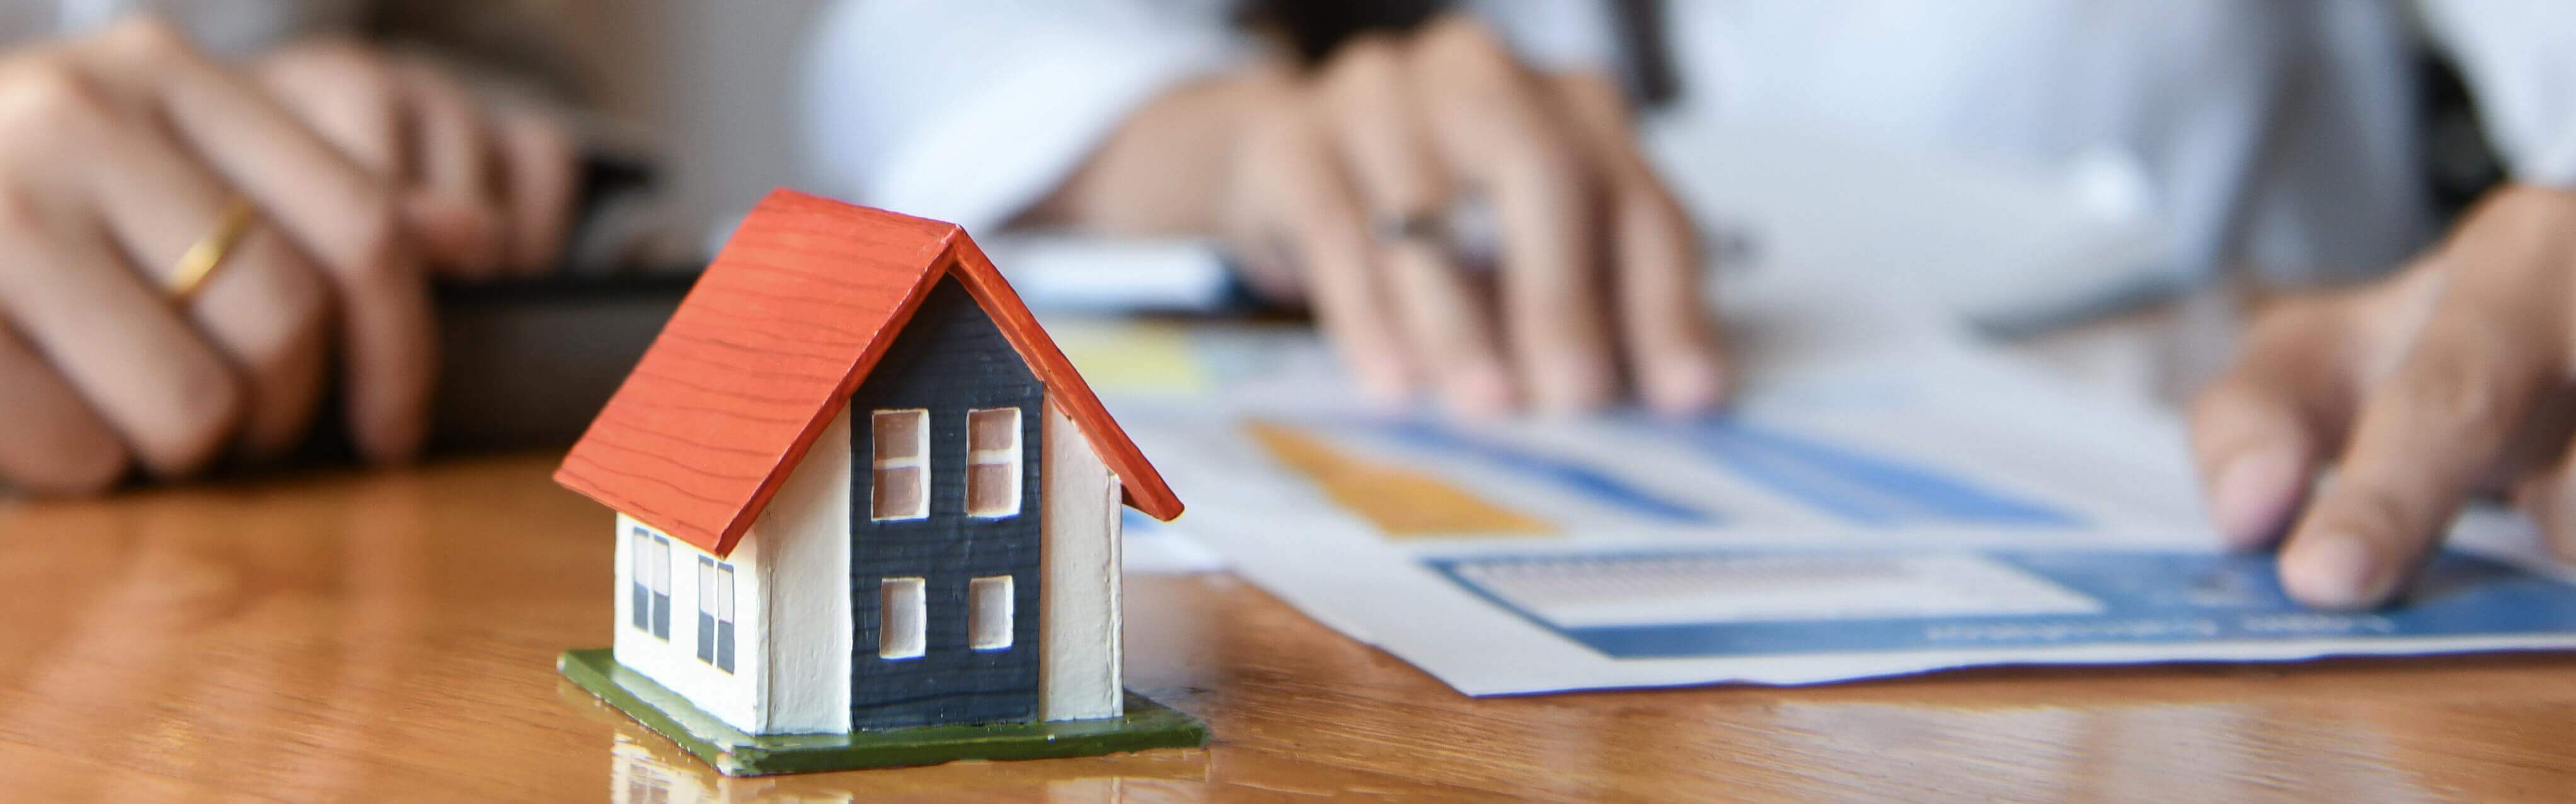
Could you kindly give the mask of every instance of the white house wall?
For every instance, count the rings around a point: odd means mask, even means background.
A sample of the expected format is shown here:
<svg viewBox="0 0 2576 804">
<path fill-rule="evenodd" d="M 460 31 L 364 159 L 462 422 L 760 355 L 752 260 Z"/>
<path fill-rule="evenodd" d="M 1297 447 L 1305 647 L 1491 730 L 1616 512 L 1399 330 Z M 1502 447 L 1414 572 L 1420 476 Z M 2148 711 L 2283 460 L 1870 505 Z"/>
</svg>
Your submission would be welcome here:
<svg viewBox="0 0 2576 804">
<path fill-rule="evenodd" d="M 620 663 L 647 676 L 728 724 L 748 732 L 758 730 L 757 703 L 764 663 L 759 646 L 766 616 L 757 602 L 764 599 L 762 545 L 747 537 L 724 562 L 734 567 L 735 667 L 730 674 L 696 658 L 699 605 L 698 560 L 709 554 L 620 513 L 617 518 L 614 656 Z M 632 625 L 633 541 L 630 530 L 639 525 L 671 542 L 670 619 L 667 641 Z"/>
<path fill-rule="evenodd" d="M 1043 424 L 1043 462 L 1042 583 L 1039 712 L 1043 721 L 1116 717 L 1123 713 L 1119 543 L 1120 487 L 1118 480 L 1093 451 L 1076 424 L 1049 403 Z"/>
<path fill-rule="evenodd" d="M 744 538 L 744 544 L 759 543 L 769 554 L 762 588 L 770 590 L 764 621 L 770 624 L 767 657 L 767 719 L 759 733 L 846 733 L 850 723 L 853 627 L 850 590 L 850 533 L 852 496 L 851 415 L 846 408 L 832 420 Z"/>
</svg>

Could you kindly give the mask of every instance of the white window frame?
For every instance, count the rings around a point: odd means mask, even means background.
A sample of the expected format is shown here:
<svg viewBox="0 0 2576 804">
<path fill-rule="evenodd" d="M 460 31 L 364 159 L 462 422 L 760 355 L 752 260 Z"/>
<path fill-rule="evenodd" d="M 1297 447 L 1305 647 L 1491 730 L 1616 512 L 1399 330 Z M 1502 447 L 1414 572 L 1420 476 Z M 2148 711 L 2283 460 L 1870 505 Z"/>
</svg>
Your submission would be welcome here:
<svg viewBox="0 0 2576 804">
<path fill-rule="evenodd" d="M 878 639 L 880 658 L 888 660 L 918 659 L 926 655 L 928 615 L 926 601 L 926 579 L 918 576 L 881 579 Z"/>
<path fill-rule="evenodd" d="M 1014 577 L 1009 575 L 972 578 L 969 583 L 967 599 L 969 611 L 968 627 L 969 645 L 972 650 L 1007 650 L 1013 645 L 1015 625 Z"/>
<path fill-rule="evenodd" d="M 966 471 L 967 515 L 978 518 L 999 519 L 1014 517 L 1020 514 L 1024 505 L 1023 481 L 1024 475 L 1023 424 L 1020 407 L 971 409 L 967 415 L 968 465 Z M 977 466 L 1005 465 L 1009 486 L 1007 508 L 974 508 L 974 471 Z M 1008 431 L 1010 442 L 1007 447 L 974 449 L 973 439 L 975 431 L 974 420 L 977 415 L 1004 414 L 1010 416 Z"/>
<path fill-rule="evenodd" d="M 725 673 L 732 673 L 735 668 L 733 640 L 737 634 L 734 617 L 734 568 L 730 563 L 714 561 L 711 557 L 701 556 L 698 563 L 698 610 L 700 615 L 697 658 Z"/>
<path fill-rule="evenodd" d="M 649 591 L 651 609 L 645 631 L 656 638 L 667 642 L 669 638 L 669 610 L 672 587 L 671 566 L 672 546 L 669 538 L 657 532 L 641 531 L 650 534 L 650 544 L 644 545 L 645 557 L 641 569 L 646 573 L 643 579 Z"/>
<path fill-rule="evenodd" d="M 926 519 L 929 515 L 932 486 L 929 435 L 931 428 L 930 413 L 924 408 L 884 409 L 873 411 L 870 426 L 871 451 L 870 512 L 872 521 L 898 521 Z M 911 469 L 916 471 L 919 482 L 916 509 L 908 514 L 879 516 L 876 498 L 878 476 L 890 469 Z M 875 423 L 887 416 L 913 414 L 918 425 L 914 433 L 914 449 L 910 457 L 876 458 L 876 440 L 882 433 Z"/>
<path fill-rule="evenodd" d="M 630 609 L 629 625 L 640 631 L 651 633 L 653 595 L 650 578 L 653 536 L 646 528 L 636 525 L 629 528 Z"/>
</svg>

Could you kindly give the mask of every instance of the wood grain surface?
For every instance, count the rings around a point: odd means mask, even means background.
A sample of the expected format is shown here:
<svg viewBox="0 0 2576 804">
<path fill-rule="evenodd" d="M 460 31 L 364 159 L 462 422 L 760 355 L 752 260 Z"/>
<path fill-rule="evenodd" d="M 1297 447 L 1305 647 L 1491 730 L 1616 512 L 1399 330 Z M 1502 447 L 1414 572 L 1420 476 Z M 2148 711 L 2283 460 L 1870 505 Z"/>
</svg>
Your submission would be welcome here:
<svg viewBox="0 0 2576 804">
<path fill-rule="evenodd" d="M 547 482 L 550 454 L 447 462 L 407 472 L 336 475 L 137 493 L 100 501 L 0 503 L 0 538 L 14 559 L 0 569 L 0 794 L 8 801 L 102 800 L 859 801 L 1292 801 L 1374 796 L 1421 800 L 2504 800 L 2565 800 L 2576 788 L 2576 658 L 2535 655 L 2234 667 L 1988 671 L 1807 689 L 1723 688 L 1468 700 L 1389 656 L 1342 638 L 1229 575 L 1129 578 L 1126 633 L 1129 686 L 1208 720 L 1217 737 L 1208 750 L 758 779 L 724 779 L 553 675 L 556 651 L 608 642 L 612 615 L 608 512 Z"/>
</svg>

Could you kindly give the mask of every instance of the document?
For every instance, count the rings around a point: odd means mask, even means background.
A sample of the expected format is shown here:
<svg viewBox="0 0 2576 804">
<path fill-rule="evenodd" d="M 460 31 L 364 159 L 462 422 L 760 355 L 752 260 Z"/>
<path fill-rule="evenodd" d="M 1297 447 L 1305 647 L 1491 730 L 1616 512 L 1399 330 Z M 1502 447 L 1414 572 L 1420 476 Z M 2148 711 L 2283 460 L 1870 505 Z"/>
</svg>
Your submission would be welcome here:
<svg viewBox="0 0 2576 804">
<path fill-rule="evenodd" d="M 1188 504 L 1186 515 L 1159 528 L 1203 545 L 1239 573 L 1335 630 L 1385 649 L 1471 696 L 1716 683 L 1809 684 L 1986 665 L 2281 661 L 2333 656 L 2576 648 L 2576 585 L 2535 546 L 2525 525 L 2497 511 L 2472 514 L 2399 605 L 2373 612 L 2308 612 L 2282 594 L 2270 556 L 2225 553 L 2202 518 L 2177 421 L 2142 402 L 2094 396 L 1958 337 L 1880 317 L 1877 333 L 1841 326 L 1778 329 L 1750 356 L 1745 397 L 1724 415 L 1671 421 L 1637 411 L 1584 420 L 1465 422 L 1426 413 L 1364 409 L 1346 399 L 1328 353 L 1310 335 L 1287 332 L 1058 327 L 1068 352 L 1095 380 L 1121 422 Z"/>
</svg>

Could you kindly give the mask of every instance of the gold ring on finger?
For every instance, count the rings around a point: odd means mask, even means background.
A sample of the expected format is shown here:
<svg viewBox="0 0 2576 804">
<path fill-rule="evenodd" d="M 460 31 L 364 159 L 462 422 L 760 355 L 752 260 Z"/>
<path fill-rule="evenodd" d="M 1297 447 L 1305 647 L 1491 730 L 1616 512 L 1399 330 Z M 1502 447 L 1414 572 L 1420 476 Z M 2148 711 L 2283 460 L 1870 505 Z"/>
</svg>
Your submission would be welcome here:
<svg viewBox="0 0 2576 804">
<path fill-rule="evenodd" d="M 247 199 L 235 195 L 227 203 L 212 229 L 187 249 L 180 258 L 168 287 L 168 293 L 175 303 L 184 305 L 192 299 L 217 272 L 250 229 L 256 218 L 257 208 Z"/>
</svg>

